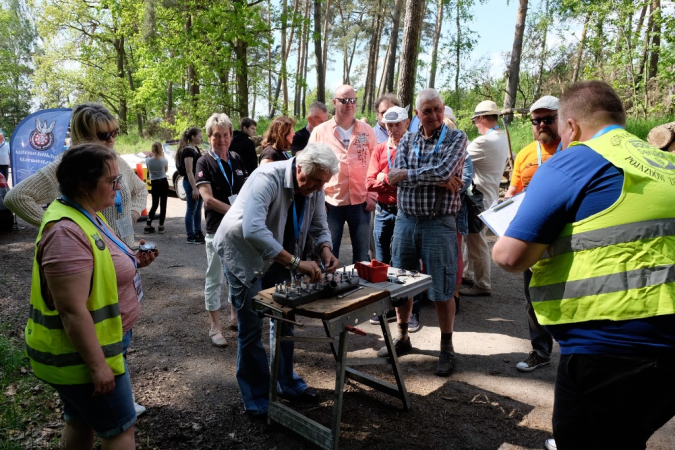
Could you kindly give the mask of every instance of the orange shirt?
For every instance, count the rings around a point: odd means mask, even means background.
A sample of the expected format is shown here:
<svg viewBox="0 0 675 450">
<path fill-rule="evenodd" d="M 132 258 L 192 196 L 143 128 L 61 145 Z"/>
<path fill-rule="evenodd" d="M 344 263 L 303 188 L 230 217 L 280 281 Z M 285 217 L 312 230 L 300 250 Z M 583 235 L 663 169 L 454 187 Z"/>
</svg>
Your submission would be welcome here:
<svg viewBox="0 0 675 450">
<path fill-rule="evenodd" d="M 538 141 L 534 141 L 522 149 L 517 155 L 514 164 L 514 168 L 511 180 L 511 186 L 515 186 L 517 190 L 516 193 L 523 191 L 529 184 L 534 174 L 539 167 L 538 158 L 537 145 Z M 542 164 L 556 153 L 559 143 L 555 142 L 550 144 L 541 144 L 541 154 Z"/>
<path fill-rule="evenodd" d="M 366 176 L 369 165 L 371 154 L 377 144 L 377 140 L 373 129 L 367 124 L 358 120 L 355 121 L 348 148 L 345 148 L 338 130 L 336 120 L 333 118 L 328 121 L 315 127 L 312 131 L 308 143 L 325 143 L 332 149 L 339 161 L 339 171 L 324 187 L 326 202 L 334 206 L 358 205 L 365 202 L 367 197 L 376 198 L 376 193 L 368 193 L 366 189 Z"/>
</svg>

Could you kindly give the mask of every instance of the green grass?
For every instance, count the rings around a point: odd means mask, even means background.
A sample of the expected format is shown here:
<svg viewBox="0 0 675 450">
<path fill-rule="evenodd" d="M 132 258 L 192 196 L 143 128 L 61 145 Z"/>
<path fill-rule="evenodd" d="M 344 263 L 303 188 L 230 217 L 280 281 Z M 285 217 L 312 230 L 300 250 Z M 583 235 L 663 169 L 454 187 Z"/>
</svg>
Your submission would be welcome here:
<svg viewBox="0 0 675 450">
<path fill-rule="evenodd" d="M 13 341 L 7 338 L 2 330 L 0 330 L 0 406 L 0 449 L 4 450 L 26 448 L 55 448 L 57 444 L 56 435 L 60 435 L 60 429 L 55 430 L 46 437 L 42 436 L 42 432 L 46 424 L 56 422 L 58 418 L 55 409 L 60 406 L 60 400 L 52 388 L 34 377 L 29 369 L 29 362 L 23 353 L 23 343 Z"/>
<path fill-rule="evenodd" d="M 626 130 L 635 135 L 641 139 L 646 140 L 649 132 L 654 127 L 667 123 L 675 121 L 675 117 L 672 116 L 668 117 L 651 117 L 647 119 L 639 119 L 627 118 Z"/>
</svg>

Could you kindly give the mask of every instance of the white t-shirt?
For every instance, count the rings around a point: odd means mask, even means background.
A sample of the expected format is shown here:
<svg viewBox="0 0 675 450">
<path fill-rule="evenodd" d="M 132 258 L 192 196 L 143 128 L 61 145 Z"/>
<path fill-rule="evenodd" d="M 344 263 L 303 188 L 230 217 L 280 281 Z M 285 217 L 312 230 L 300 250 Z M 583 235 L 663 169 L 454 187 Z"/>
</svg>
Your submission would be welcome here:
<svg viewBox="0 0 675 450">
<path fill-rule="evenodd" d="M 9 144 L 6 140 L 1 144 L 0 145 L 0 165 L 9 165 L 10 163 L 9 150 Z"/>
<path fill-rule="evenodd" d="M 350 139 L 353 132 L 354 127 L 353 123 L 351 127 L 347 129 L 343 129 L 343 128 L 339 126 L 337 127 L 338 133 L 339 133 L 345 148 L 348 148 L 349 146 Z"/>
</svg>

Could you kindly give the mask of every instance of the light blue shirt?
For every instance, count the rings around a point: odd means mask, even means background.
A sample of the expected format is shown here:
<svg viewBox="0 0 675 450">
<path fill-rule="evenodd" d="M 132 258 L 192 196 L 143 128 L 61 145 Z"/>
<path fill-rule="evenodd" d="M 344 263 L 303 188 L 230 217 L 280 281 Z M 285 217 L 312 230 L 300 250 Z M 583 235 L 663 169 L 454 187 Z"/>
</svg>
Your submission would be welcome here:
<svg viewBox="0 0 675 450">
<path fill-rule="evenodd" d="M 168 165 L 167 159 L 163 157 L 159 159 L 152 157 L 148 157 L 146 160 L 146 166 L 148 170 L 148 177 L 151 181 L 154 180 L 158 180 L 163 178 L 167 178 L 166 170 L 165 170 Z"/>
<path fill-rule="evenodd" d="M 251 287 L 253 279 L 261 277 L 272 264 L 274 259 L 283 249 L 284 233 L 289 209 L 294 199 L 295 192 L 292 166 L 295 158 L 287 160 L 269 163 L 258 167 L 249 177 L 238 194 L 237 198 L 223 219 L 214 237 L 213 243 L 224 264 L 246 287 Z M 304 211 L 304 217 L 296 245 L 295 256 L 301 255 L 308 236 L 312 236 L 318 249 L 325 242 L 332 248 L 325 207 L 324 189 L 307 195 Z"/>
<path fill-rule="evenodd" d="M 379 124 L 379 122 L 373 127 L 377 140 L 377 144 L 384 142 L 388 140 L 389 135 L 386 129 Z"/>
</svg>

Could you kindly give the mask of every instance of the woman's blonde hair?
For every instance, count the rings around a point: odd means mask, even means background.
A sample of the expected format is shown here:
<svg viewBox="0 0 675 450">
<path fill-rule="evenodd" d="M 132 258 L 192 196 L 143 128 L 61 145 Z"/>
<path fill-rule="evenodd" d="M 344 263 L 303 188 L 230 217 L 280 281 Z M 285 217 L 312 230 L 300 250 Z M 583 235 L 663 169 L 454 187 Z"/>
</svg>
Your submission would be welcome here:
<svg viewBox="0 0 675 450">
<path fill-rule="evenodd" d="M 164 153 L 163 148 L 161 143 L 157 141 L 155 141 L 152 145 L 151 151 L 152 151 L 153 156 L 158 157 L 163 157 Z"/>
<path fill-rule="evenodd" d="M 71 142 L 73 146 L 79 144 L 87 142 L 99 142 L 97 135 L 98 131 L 104 129 L 110 130 L 118 128 L 118 121 L 103 105 L 96 103 L 84 103 L 75 106 L 72 113 L 70 126 L 71 130 Z"/>
</svg>

